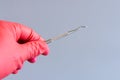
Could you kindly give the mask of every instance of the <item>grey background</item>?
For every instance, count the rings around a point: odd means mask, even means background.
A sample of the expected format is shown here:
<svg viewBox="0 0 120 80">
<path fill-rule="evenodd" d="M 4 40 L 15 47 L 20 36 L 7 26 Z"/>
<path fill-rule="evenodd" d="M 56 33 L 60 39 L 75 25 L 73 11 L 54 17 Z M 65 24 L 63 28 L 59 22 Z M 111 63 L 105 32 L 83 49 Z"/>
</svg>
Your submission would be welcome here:
<svg viewBox="0 0 120 80">
<path fill-rule="evenodd" d="M 42 56 L 37 57 L 37 61 L 35 64 L 31 64 L 27 62 L 23 66 L 22 70 L 20 70 L 18 74 L 14 75 L 10 75 L 3 80 L 120 80 L 120 35 L 119 37 L 120 31 L 120 1 L 118 0 L 0 0 L 0 19 L 18 22 L 28 26 L 32 28 L 46 39 L 74 28 L 80 25 L 85 25 L 89 27 L 85 29 L 82 29 L 79 31 L 70 36 L 63 39 L 57 41 L 49 45 L 50 50 L 50 54 L 46 57 Z"/>
</svg>

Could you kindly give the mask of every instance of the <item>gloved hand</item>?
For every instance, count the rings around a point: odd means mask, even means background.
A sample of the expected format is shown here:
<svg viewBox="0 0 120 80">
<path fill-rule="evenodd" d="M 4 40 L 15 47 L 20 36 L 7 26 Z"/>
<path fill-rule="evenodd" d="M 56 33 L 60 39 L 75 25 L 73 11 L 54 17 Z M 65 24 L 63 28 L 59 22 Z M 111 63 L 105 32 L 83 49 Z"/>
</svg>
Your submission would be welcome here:
<svg viewBox="0 0 120 80">
<path fill-rule="evenodd" d="M 5 21 L 0 20 L 0 79 L 1 79 L 12 73 L 17 73 L 17 71 L 21 69 L 24 62 L 27 60 L 32 63 L 35 62 L 35 58 L 39 55 L 41 54 L 43 55 L 47 55 L 49 51 L 47 44 L 45 43 L 43 38 L 36 33 L 31 29 L 18 23 L 11 22 Z"/>
</svg>

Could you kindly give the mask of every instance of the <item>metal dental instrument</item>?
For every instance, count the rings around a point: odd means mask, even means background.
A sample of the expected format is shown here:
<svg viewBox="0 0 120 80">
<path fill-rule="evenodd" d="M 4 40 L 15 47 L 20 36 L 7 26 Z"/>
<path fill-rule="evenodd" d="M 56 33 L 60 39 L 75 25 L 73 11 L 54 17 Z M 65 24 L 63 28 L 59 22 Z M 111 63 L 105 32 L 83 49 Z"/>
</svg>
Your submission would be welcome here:
<svg viewBox="0 0 120 80">
<path fill-rule="evenodd" d="M 66 32 L 62 34 L 49 39 L 45 41 L 47 44 L 48 44 L 56 40 L 60 39 L 69 35 L 77 31 L 81 28 L 86 28 L 86 26 L 80 26 L 72 30 Z"/>
</svg>

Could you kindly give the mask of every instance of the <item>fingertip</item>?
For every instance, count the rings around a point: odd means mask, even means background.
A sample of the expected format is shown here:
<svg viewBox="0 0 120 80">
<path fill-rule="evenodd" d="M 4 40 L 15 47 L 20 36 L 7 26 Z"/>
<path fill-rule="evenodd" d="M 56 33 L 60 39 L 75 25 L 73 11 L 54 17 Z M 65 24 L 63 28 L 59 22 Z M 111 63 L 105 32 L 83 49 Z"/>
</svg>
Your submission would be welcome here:
<svg viewBox="0 0 120 80">
<path fill-rule="evenodd" d="M 43 54 L 42 52 L 42 55 L 47 56 L 50 50 L 49 51 L 48 45 L 46 48 L 45 46 L 45 50 Z"/>
<path fill-rule="evenodd" d="M 18 70 L 17 70 L 13 72 L 11 73 L 13 74 L 17 74 L 18 72 Z"/>
<path fill-rule="evenodd" d="M 32 58 L 28 60 L 30 63 L 35 63 L 36 62 L 36 58 Z"/>
</svg>

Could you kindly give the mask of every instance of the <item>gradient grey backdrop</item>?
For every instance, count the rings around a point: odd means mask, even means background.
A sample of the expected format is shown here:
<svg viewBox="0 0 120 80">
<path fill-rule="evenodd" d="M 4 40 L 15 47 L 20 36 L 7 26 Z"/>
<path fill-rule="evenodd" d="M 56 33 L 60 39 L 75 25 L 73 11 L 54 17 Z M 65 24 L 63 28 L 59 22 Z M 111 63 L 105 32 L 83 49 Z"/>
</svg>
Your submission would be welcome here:
<svg viewBox="0 0 120 80">
<path fill-rule="evenodd" d="M 31 27 L 32 28 L 46 39 L 66 31 L 67 30 L 72 29 L 80 25 L 85 25 L 89 27 L 85 29 L 82 29 L 79 31 L 70 36 L 63 39 L 57 41 L 49 45 L 50 49 L 50 53 L 49 56 L 45 57 L 42 56 L 38 57 L 37 61 L 35 64 L 31 64 L 27 62 L 24 65 L 22 69 L 19 73 L 15 75 L 11 75 L 3 80 L 120 80 L 120 25 L 120 1 L 118 0 L 0 0 L 0 19 L 18 22 L 26 25 Z"/>
</svg>

